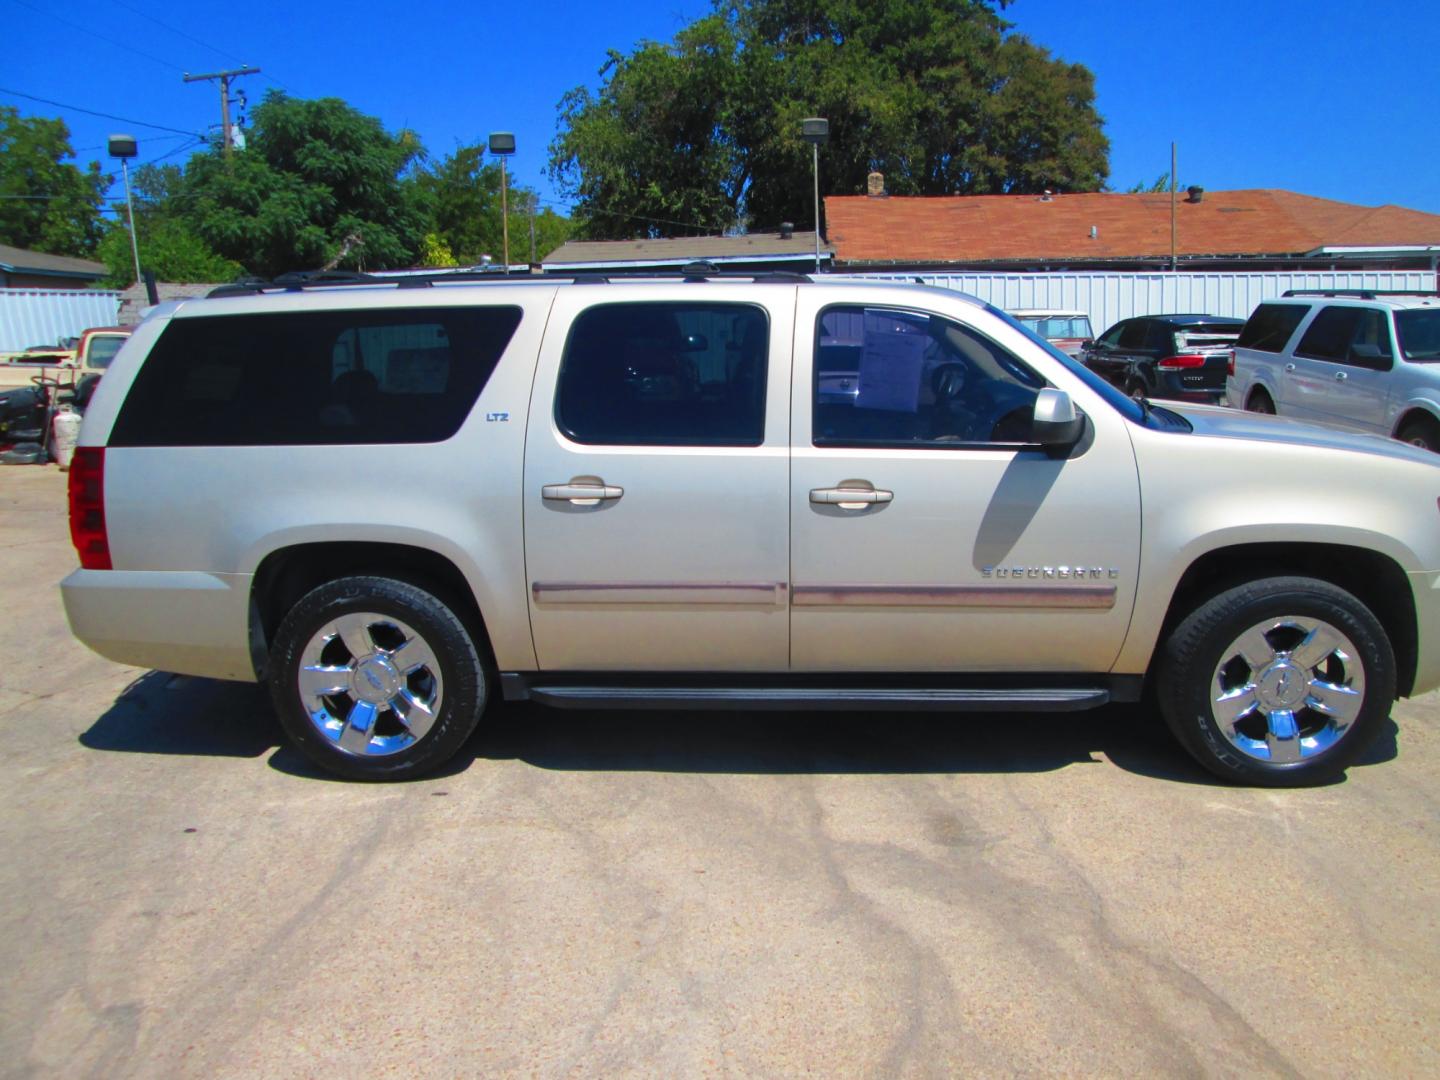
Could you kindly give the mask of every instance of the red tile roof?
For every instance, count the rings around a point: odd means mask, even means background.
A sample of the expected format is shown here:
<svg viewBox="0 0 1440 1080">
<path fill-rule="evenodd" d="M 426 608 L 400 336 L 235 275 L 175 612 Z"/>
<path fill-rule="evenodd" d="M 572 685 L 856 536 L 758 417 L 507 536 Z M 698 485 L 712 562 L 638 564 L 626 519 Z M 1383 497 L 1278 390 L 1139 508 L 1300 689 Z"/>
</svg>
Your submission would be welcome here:
<svg viewBox="0 0 1440 1080">
<path fill-rule="evenodd" d="M 1056 194 L 1048 203 L 1034 195 L 902 197 L 826 196 L 827 232 L 839 262 L 956 262 L 1030 260 L 1106 260 L 1166 256 L 1170 253 L 1170 194 Z M 1182 191 L 1176 198 L 1177 252 L 1181 256 L 1301 254 L 1325 246 L 1366 246 L 1440 244 L 1440 216 L 1394 206 L 1368 207 L 1270 189 L 1206 192 L 1199 204 L 1188 203 Z"/>
</svg>

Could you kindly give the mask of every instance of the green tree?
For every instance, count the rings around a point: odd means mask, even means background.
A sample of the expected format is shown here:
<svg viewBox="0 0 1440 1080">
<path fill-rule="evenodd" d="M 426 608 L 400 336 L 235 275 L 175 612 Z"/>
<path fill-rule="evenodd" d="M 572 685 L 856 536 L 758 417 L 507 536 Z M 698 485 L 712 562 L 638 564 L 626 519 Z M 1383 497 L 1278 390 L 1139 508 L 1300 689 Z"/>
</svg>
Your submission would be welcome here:
<svg viewBox="0 0 1440 1080">
<path fill-rule="evenodd" d="M 59 255 L 85 256 L 94 251 L 102 233 L 100 210 L 112 177 L 102 173 L 98 162 L 91 162 L 85 171 L 63 160 L 73 156 L 68 129 L 62 120 L 20 116 L 16 108 L 0 105 L 0 243 Z"/>
<path fill-rule="evenodd" d="M 137 236 L 142 269 L 154 271 L 160 281 L 186 283 L 222 283 L 232 281 L 243 274 L 241 265 L 219 256 L 179 219 L 160 215 L 143 216 L 137 213 Z M 128 229 L 123 217 L 107 229 L 97 248 L 97 256 L 108 268 L 104 283 L 112 287 L 126 287 L 134 281 L 133 259 Z"/>
<path fill-rule="evenodd" d="M 629 55 L 609 54 L 598 93 L 576 88 L 561 101 L 560 130 L 551 148 L 550 175 L 576 203 L 576 226 L 585 236 L 674 235 L 735 227 L 776 228 L 783 219 L 805 224 L 811 220 L 811 150 L 799 135 L 800 119 L 817 114 L 830 120 L 831 141 L 821 151 L 821 184 L 828 193 L 863 193 L 869 171 L 884 171 L 888 191 L 898 194 L 969 194 L 1099 190 L 1107 177 L 1108 147 L 1094 103 L 1093 75 L 1086 68 L 1057 60 L 1009 27 L 987 0 L 894 0 L 878 5 L 855 0 L 715 0 L 716 11 L 683 29 L 669 46 L 646 42 Z"/>
<path fill-rule="evenodd" d="M 1124 191 L 1129 194 L 1146 193 L 1152 194 L 1159 193 L 1167 193 L 1170 189 L 1170 172 L 1163 173 L 1152 183 L 1139 182 Z"/>
<path fill-rule="evenodd" d="M 253 127 L 246 150 L 226 158 L 217 151 L 194 156 L 186 169 L 182 192 L 175 195 L 189 229 L 220 255 L 263 277 L 335 263 L 345 269 L 386 268 L 410 265 L 420 256 L 426 230 L 423 218 L 401 182 L 424 152 L 412 133 L 388 134 L 378 119 L 364 115 L 338 99 L 301 100 L 273 90 L 252 113 Z"/>
<path fill-rule="evenodd" d="M 435 236 L 451 253 L 456 265 L 475 265 L 485 254 L 500 262 L 503 250 L 501 172 L 499 164 L 485 161 L 485 145 L 461 145 L 443 159 L 416 171 L 409 183 L 413 186 L 415 203 Z M 534 190 L 510 183 L 507 196 L 511 262 L 523 262 L 529 258 L 529 232 L 531 208 L 539 204 Z M 536 257 L 542 257 L 568 239 L 568 220 L 548 209 L 535 213 Z"/>
</svg>

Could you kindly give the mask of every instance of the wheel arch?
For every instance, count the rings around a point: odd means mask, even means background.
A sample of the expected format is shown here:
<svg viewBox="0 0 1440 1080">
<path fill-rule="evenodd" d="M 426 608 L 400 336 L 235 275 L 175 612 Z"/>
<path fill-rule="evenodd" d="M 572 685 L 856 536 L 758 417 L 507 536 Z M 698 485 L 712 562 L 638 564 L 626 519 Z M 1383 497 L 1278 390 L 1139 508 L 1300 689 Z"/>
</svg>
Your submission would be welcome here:
<svg viewBox="0 0 1440 1080">
<path fill-rule="evenodd" d="M 1402 408 L 1391 430 L 1391 436 L 1398 438 L 1400 432 L 1407 424 L 1419 418 L 1440 430 L 1440 408 L 1431 402 L 1421 400 L 1407 402 Z"/>
<path fill-rule="evenodd" d="M 1205 600 L 1236 585 L 1266 577 L 1306 575 L 1345 589 L 1367 606 L 1383 626 L 1395 652 L 1398 697 L 1408 696 L 1414 684 L 1418 661 L 1418 625 L 1413 593 L 1406 571 L 1392 558 L 1382 552 L 1347 545 L 1313 542 L 1257 542 L 1217 548 L 1201 554 L 1186 568 L 1173 591 L 1153 654 L 1159 656 L 1163 644 L 1181 620 Z"/>
<path fill-rule="evenodd" d="M 472 587 L 462 570 L 445 555 L 425 547 L 391 542 L 369 541 L 323 541 L 299 543 L 276 549 L 262 559 L 252 579 L 250 608 L 252 655 L 258 677 L 263 679 L 271 645 L 280 622 L 297 600 L 316 587 L 342 577 L 374 575 L 403 581 L 432 593 L 447 604 L 468 628 L 479 652 L 491 671 L 497 667 L 487 625 Z"/>
</svg>

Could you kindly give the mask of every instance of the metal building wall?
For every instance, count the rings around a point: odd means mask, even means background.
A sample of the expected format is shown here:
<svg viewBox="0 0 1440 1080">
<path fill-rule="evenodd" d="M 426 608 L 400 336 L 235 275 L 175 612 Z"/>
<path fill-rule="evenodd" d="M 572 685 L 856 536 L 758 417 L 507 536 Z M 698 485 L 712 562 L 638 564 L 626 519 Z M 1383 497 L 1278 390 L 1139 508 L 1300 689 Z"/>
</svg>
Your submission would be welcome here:
<svg viewBox="0 0 1440 1080">
<path fill-rule="evenodd" d="M 34 345 L 55 345 L 63 339 L 77 336 L 85 329 L 96 326 L 116 325 L 121 293 L 107 290 L 80 290 L 0 289 L 0 352 L 19 351 Z"/>
<path fill-rule="evenodd" d="M 1407 271 L 1336 271 L 1167 273 L 876 273 L 832 275 L 855 278 L 915 281 L 966 292 L 1003 309 L 1060 308 L 1088 312 L 1096 335 L 1120 320 L 1139 315 L 1198 313 L 1246 318 L 1261 301 L 1280 296 L 1285 290 L 1326 288 L 1436 291 L 1436 276 L 1427 270 Z"/>
</svg>

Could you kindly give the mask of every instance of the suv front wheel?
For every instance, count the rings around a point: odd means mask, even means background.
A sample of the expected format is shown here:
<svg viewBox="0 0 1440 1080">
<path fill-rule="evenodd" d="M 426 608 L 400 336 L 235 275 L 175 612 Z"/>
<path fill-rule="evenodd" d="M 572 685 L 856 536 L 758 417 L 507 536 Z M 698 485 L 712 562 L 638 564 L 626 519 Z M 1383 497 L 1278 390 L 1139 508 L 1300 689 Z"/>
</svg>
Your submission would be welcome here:
<svg viewBox="0 0 1440 1080">
<path fill-rule="evenodd" d="M 383 577 L 338 578 L 305 594 L 285 617 L 276 635 L 270 674 L 271 696 L 283 727 L 296 746 L 321 768 L 348 778 L 366 780 L 411 778 L 433 770 L 454 755 L 476 728 L 488 694 L 483 665 L 465 625 L 442 600 L 415 585 Z"/>
<path fill-rule="evenodd" d="M 1396 666 L 1391 645 L 1380 622 L 1355 596 L 1327 582 L 1303 577 L 1277 577 L 1254 581 L 1222 592 L 1197 607 L 1170 635 L 1156 669 L 1158 699 L 1168 725 L 1185 748 L 1209 771 L 1234 782 L 1276 787 L 1313 785 L 1333 780 L 1365 750 L 1380 729 L 1395 698 Z"/>
</svg>

